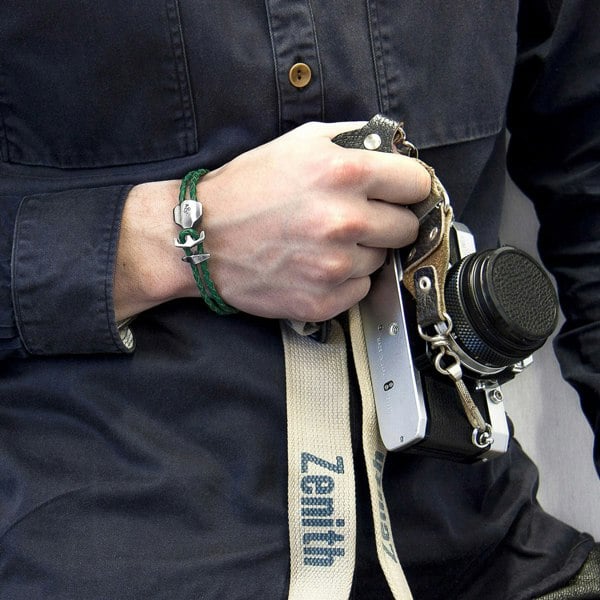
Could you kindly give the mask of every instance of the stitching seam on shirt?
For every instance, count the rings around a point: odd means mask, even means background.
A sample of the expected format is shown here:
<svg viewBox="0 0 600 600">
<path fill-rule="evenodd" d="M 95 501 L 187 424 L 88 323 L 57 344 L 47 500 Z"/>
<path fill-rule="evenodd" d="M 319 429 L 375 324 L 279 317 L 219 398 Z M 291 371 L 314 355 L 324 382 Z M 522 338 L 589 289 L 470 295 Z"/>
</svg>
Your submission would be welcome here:
<svg viewBox="0 0 600 600">
<path fill-rule="evenodd" d="M 308 0 L 308 7 L 311 20 L 311 25 L 313 33 L 314 44 L 319 74 L 321 105 L 321 120 L 325 121 L 325 84 L 323 74 L 322 62 L 321 61 L 315 21 L 313 8 L 311 0 Z"/>
<path fill-rule="evenodd" d="M 116 203 L 109 232 L 109 247 L 106 255 L 105 276 L 105 302 L 107 325 L 109 331 L 116 348 L 123 352 L 130 352 L 132 348 L 127 348 L 118 330 L 115 318 L 114 307 L 114 279 L 117 256 L 117 247 L 121 226 L 122 212 L 129 193 L 133 186 L 123 186 L 120 191 L 120 201 Z"/>
<path fill-rule="evenodd" d="M 180 95 L 180 102 L 184 118 L 185 128 L 186 151 L 189 155 L 197 152 L 198 148 L 197 123 L 194 104 L 191 89 L 191 85 L 180 14 L 178 0 L 170 0 L 166 3 L 167 15 L 171 44 L 171 48 L 175 62 L 175 69 Z"/>
<path fill-rule="evenodd" d="M 21 311 L 18 296 L 16 292 L 16 283 L 18 275 L 18 270 L 16 258 L 17 242 L 19 236 L 21 211 L 24 201 L 24 197 L 20 203 L 16 214 L 15 221 L 11 259 L 11 276 L 12 280 L 11 285 L 11 292 L 15 324 L 22 344 L 25 351 L 31 354 L 25 335 L 21 327 Z"/>
<path fill-rule="evenodd" d="M 274 71 L 274 77 L 277 99 L 277 124 L 279 135 L 281 135 L 283 130 L 282 123 L 282 106 L 281 91 L 278 78 L 278 64 L 273 30 L 272 27 L 272 22 L 269 4 L 269 0 L 265 0 L 265 7 L 272 52 Z"/>
<path fill-rule="evenodd" d="M 8 132 L 7 130 L 3 107 L 4 105 L 0 99 L 0 160 L 4 161 L 9 162 L 9 153 Z M 4 73 L 0 71 L 0 85 L 5 77 Z M 0 89 L 6 89 L 6 86 L 1 86 Z"/>
<path fill-rule="evenodd" d="M 375 0 L 367 0 L 366 4 L 368 24 L 373 66 L 375 75 L 379 109 L 379 112 L 385 114 L 389 105 L 387 86 L 387 80 L 383 58 L 383 53 L 381 41 L 381 35 L 378 25 L 377 9 Z"/>
<path fill-rule="evenodd" d="M 9 161 L 7 132 L 4 119 L 3 112 L 0 104 L 0 160 L 7 162 Z"/>
</svg>

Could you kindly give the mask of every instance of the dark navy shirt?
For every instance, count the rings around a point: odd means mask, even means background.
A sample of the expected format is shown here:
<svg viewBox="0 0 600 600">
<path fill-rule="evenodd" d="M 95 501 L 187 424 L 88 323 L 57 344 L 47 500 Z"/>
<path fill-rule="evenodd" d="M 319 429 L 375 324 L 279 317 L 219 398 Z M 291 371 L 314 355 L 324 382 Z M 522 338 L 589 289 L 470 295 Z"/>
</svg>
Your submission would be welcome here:
<svg viewBox="0 0 600 600">
<path fill-rule="evenodd" d="M 212 168 L 307 121 L 365 120 L 379 111 L 404 122 L 410 138 L 447 187 L 457 214 L 476 233 L 479 248 L 495 245 L 506 169 L 506 125 L 512 133 L 508 159 L 511 174 L 534 202 L 541 224 L 539 250 L 558 282 L 566 324 L 557 346 L 564 375 L 581 393 L 583 409 L 597 432 L 600 427 L 600 118 L 599 11 L 593 0 L 541 1 L 395 2 L 384 0 L 115 1 L 43 0 L 34 3 L 6 0 L 0 5 L 0 554 L 0 600 L 37 600 L 285 598 L 288 584 L 287 469 L 284 364 L 278 323 L 242 314 L 220 318 L 195 299 L 170 302 L 139 316 L 132 325 L 136 346 L 132 352 L 120 337 L 113 315 L 112 282 L 122 207 L 132 184 L 181 177 L 192 168 Z M 593 540 L 545 514 L 536 502 L 537 470 L 514 441 L 505 457 L 472 466 L 396 453 L 388 458 L 385 485 L 398 553 L 416 599 L 530 599 L 570 579 L 585 559 Z M 362 464 L 357 464 L 358 551 L 353 598 L 387 598 L 376 561 Z M 287 72 L 297 62 L 308 63 L 313 77 L 305 88 L 292 86 Z M 354 443 L 359 444 L 359 405 L 353 400 Z"/>
</svg>

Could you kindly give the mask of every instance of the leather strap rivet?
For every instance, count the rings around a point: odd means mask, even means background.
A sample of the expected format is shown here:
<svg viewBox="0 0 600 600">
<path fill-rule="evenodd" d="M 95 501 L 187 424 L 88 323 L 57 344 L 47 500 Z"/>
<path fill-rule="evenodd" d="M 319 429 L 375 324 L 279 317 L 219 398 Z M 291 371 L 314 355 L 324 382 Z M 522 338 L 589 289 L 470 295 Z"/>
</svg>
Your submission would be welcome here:
<svg viewBox="0 0 600 600">
<path fill-rule="evenodd" d="M 364 147 L 369 150 L 376 150 L 382 145 L 382 140 L 380 136 L 376 133 L 371 133 L 364 138 L 363 143 Z"/>
</svg>

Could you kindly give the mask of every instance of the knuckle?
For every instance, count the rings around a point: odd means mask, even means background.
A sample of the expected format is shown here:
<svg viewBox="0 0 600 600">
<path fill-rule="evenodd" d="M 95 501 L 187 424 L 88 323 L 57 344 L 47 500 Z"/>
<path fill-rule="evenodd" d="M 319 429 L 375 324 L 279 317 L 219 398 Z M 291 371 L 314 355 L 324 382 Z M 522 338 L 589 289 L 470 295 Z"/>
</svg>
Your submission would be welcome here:
<svg viewBox="0 0 600 600">
<path fill-rule="evenodd" d="M 328 320 L 337 314 L 337 311 L 333 308 L 331 300 L 327 296 L 314 295 L 310 295 L 301 299 L 297 304 L 297 313 L 296 317 L 298 320 L 311 322 L 313 321 L 318 322 Z"/>
<path fill-rule="evenodd" d="M 364 215 L 360 210 L 356 210 L 349 204 L 335 202 L 331 202 L 324 206 L 316 224 L 318 229 L 318 235 L 323 243 L 332 243 L 359 239 L 365 233 L 366 227 L 366 220 Z"/>
<path fill-rule="evenodd" d="M 341 153 L 337 153 L 330 158 L 325 165 L 325 170 L 330 181 L 333 185 L 341 187 L 355 186 L 365 178 L 366 172 L 366 166 L 365 162 L 357 160 L 353 153 Z"/>
<path fill-rule="evenodd" d="M 351 275 L 353 264 L 351 257 L 344 253 L 340 252 L 330 256 L 328 260 L 326 260 L 322 263 L 321 276 L 320 278 L 327 282 L 334 284 L 340 283 L 346 280 Z"/>
<path fill-rule="evenodd" d="M 341 251 L 330 251 L 326 254 L 322 254 L 316 257 L 310 266 L 310 272 L 309 276 L 313 285 L 317 288 L 327 289 L 345 281 L 351 276 L 353 268 L 353 260 L 349 253 Z"/>
<path fill-rule="evenodd" d="M 344 212 L 338 223 L 337 235 L 346 240 L 356 240 L 362 238 L 367 231 L 367 220 L 364 213 L 361 211 L 350 208 Z"/>
</svg>

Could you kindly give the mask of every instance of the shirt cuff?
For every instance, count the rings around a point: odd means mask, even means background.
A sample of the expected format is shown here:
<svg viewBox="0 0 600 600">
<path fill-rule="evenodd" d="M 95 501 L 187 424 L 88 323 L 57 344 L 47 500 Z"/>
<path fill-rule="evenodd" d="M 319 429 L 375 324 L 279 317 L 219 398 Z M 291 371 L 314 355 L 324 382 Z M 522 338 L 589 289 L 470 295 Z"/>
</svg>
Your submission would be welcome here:
<svg viewBox="0 0 600 600">
<path fill-rule="evenodd" d="M 33 355 L 127 352 L 133 351 L 133 337 L 126 323 L 118 325 L 115 320 L 113 302 L 113 280 L 118 238 L 123 207 L 131 186 L 110 187 L 82 190 L 74 190 L 26 197 L 19 208 L 15 228 L 12 274 L 13 303 L 16 323 L 25 349 Z"/>
</svg>

